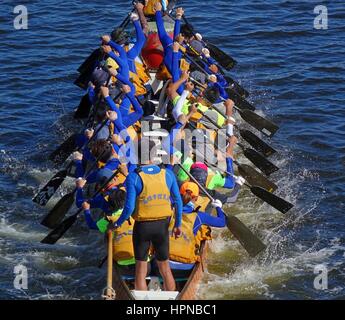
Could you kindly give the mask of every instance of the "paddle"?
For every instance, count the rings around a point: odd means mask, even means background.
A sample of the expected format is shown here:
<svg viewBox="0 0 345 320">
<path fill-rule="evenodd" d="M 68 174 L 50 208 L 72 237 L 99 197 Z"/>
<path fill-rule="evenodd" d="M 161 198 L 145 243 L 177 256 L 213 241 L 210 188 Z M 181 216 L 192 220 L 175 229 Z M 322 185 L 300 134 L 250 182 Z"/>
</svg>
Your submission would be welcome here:
<svg viewBox="0 0 345 320">
<path fill-rule="evenodd" d="M 241 137 L 246 141 L 255 149 L 263 154 L 267 157 L 277 152 L 276 151 L 275 149 L 274 149 L 258 137 L 255 134 L 248 130 L 243 130 L 238 127 L 238 126 L 234 125 L 239 131 Z M 219 108 L 214 105 L 209 101 L 207 101 L 207 97 L 203 96 L 204 100 L 209 103 L 209 106 L 220 114 L 225 118 L 227 118 L 227 117 Z M 196 80 L 192 78 L 190 78 L 192 82 L 199 86 L 203 85 Z"/>
<path fill-rule="evenodd" d="M 270 192 L 275 192 L 278 188 L 279 187 L 253 168 L 248 165 L 239 163 L 238 161 L 234 160 L 234 162 L 237 166 L 238 168 L 239 174 L 243 177 L 251 184 L 259 186 Z M 218 151 L 222 152 L 221 151 L 216 142 L 211 140 L 207 135 L 203 134 L 204 138 L 211 143 L 214 144 Z M 196 129 L 196 127 L 190 122 L 189 124 L 192 128 Z"/>
<path fill-rule="evenodd" d="M 249 96 L 249 92 L 240 85 L 239 83 L 229 76 L 225 75 L 223 71 L 220 66 L 218 66 L 220 74 L 221 72 L 224 78 L 228 83 L 230 88 L 234 89 L 241 97 L 245 98 Z M 187 47 L 190 49 L 191 53 L 196 55 L 196 59 L 200 62 L 208 64 L 210 67 L 210 63 L 204 61 L 203 56 L 193 48 L 190 44 L 186 43 Z M 188 55 L 186 56 L 190 58 L 188 59 L 191 59 L 190 55 Z"/>
<path fill-rule="evenodd" d="M 231 85 L 229 87 L 235 90 L 241 97 L 246 98 L 250 95 L 248 91 L 244 89 L 241 85 L 229 76 L 228 75 L 224 75 L 225 80 Z"/>
<path fill-rule="evenodd" d="M 107 267 L 107 285 L 104 291 L 105 294 L 102 296 L 104 300 L 115 300 L 116 295 L 112 285 L 113 285 L 113 233 L 110 229 L 108 232 L 108 246 Z"/>
<path fill-rule="evenodd" d="M 97 48 L 91 53 L 79 67 L 77 70 L 82 74 L 89 72 L 90 69 L 94 68 L 99 60 L 101 52 L 100 48 Z M 120 24 L 118 28 L 123 30 L 126 28 L 130 21 L 130 14 L 128 14 L 121 24 Z"/>
<path fill-rule="evenodd" d="M 252 193 L 265 202 L 269 204 L 276 209 L 281 212 L 284 213 L 288 212 L 293 206 L 292 204 L 259 186 L 255 185 L 254 186 L 247 183 L 243 183 L 251 190 Z M 235 177 L 232 173 L 224 171 L 230 176 Z M 241 173 L 239 169 L 241 176 L 246 177 Z M 233 162 L 238 165 L 236 161 Z"/>
<path fill-rule="evenodd" d="M 78 107 L 74 114 L 74 119 L 84 119 L 88 117 L 91 110 L 92 105 L 90 101 L 88 93 L 82 97 L 82 98 Z"/>
<path fill-rule="evenodd" d="M 55 150 L 49 157 L 49 159 L 58 165 L 62 165 L 71 154 L 73 152 L 78 150 L 77 147 L 76 141 L 79 134 L 76 133 L 72 135 Z M 107 121 L 106 119 L 102 124 L 96 131 L 90 140 L 87 141 L 85 145 L 84 145 L 80 148 L 79 149 L 87 147 L 95 138 L 102 128 L 106 125 Z"/>
<path fill-rule="evenodd" d="M 253 105 L 239 95 L 233 88 L 228 87 L 225 89 L 230 99 L 233 100 L 236 106 L 243 110 L 250 110 L 254 111 L 257 109 Z M 204 90 L 204 95 L 210 102 L 211 103 L 216 103 L 218 99 L 219 101 L 219 96 L 214 95 L 214 99 L 212 95 L 208 95 L 208 91 L 213 90 L 215 89 L 213 87 L 209 87 Z M 198 69 L 204 73 L 205 75 L 207 74 L 203 68 L 196 63 L 194 59 L 190 58 L 187 58 L 196 66 L 198 66 Z M 199 83 L 199 85 L 201 85 L 202 86 L 203 85 Z"/>
<path fill-rule="evenodd" d="M 208 48 L 212 57 L 224 68 L 229 71 L 230 70 L 234 67 L 237 63 L 234 59 L 213 44 L 205 40 L 200 41 Z M 183 15 L 182 17 L 184 21 L 189 28 L 192 34 L 195 36 L 195 34 L 193 26 L 188 22 L 187 18 Z"/>
<path fill-rule="evenodd" d="M 67 218 L 59 225 L 46 236 L 41 242 L 41 243 L 50 244 L 55 244 L 65 233 L 75 222 L 78 216 L 83 210 L 81 207 L 76 213 L 72 215 Z M 108 184 L 114 177 L 118 174 L 119 170 L 116 170 L 112 176 L 98 188 L 98 190 L 93 194 L 91 198 L 93 198 L 97 196 Z"/>
<path fill-rule="evenodd" d="M 250 189 L 252 193 L 265 202 L 269 204 L 276 209 L 281 212 L 284 213 L 288 212 L 293 206 L 292 204 L 281 198 L 273 194 L 274 191 L 273 188 L 271 192 L 259 186 L 246 183 L 243 185 L 245 185 Z M 241 172 L 240 167 L 239 169 L 239 173 L 245 178 L 246 178 L 244 172 Z M 229 175 L 229 176 L 235 176 L 231 173 L 225 171 L 225 173 Z M 248 180 L 246 179 L 249 183 L 249 178 Z"/>
<path fill-rule="evenodd" d="M 254 257 L 264 250 L 265 250 L 266 246 L 262 243 L 260 239 L 253 234 L 250 229 L 245 226 L 239 219 L 232 215 L 226 215 L 227 225 L 228 228 L 249 254 L 252 257 Z M 186 170 L 184 168 L 181 164 L 178 164 L 181 169 L 186 173 L 193 182 L 197 184 L 207 197 L 212 201 L 214 201 L 214 199 L 200 183 Z"/>
<path fill-rule="evenodd" d="M 69 138 L 60 145 L 55 151 L 50 154 L 49 159 L 50 160 L 55 163 L 59 165 L 62 165 L 70 155 L 70 154 L 77 149 L 76 141 L 78 134 L 72 134 Z"/>
<path fill-rule="evenodd" d="M 270 121 L 262 117 L 255 113 L 251 110 L 247 109 L 242 109 L 242 110 L 235 105 L 235 108 L 240 115 L 242 119 L 255 128 L 260 131 L 264 134 L 269 137 L 272 137 L 279 128 L 277 125 Z M 206 75 L 208 75 L 207 74 L 203 68 L 199 65 L 193 59 L 189 58 L 194 65 L 202 72 Z"/>
<path fill-rule="evenodd" d="M 45 186 L 40 190 L 39 191 L 32 200 L 34 202 L 42 206 L 45 206 L 65 179 L 69 171 L 73 164 L 73 162 L 70 162 L 68 166 L 64 169 L 61 170 L 53 176 Z"/>
<path fill-rule="evenodd" d="M 241 129 L 237 127 L 239 131 L 241 137 L 251 146 L 255 149 L 260 152 L 267 157 L 271 156 L 272 155 L 277 152 L 277 151 L 253 133 L 251 131 L 247 130 Z"/>
<path fill-rule="evenodd" d="M 74 202 L 74 196 L 77 190 L 77 188 L 73 188 L 75 189 L 71 192 L 63 196 L 50 211 L 45 217 L 42 221 L 41 224 L 49 228 L 54 228 L 59 224 L 66 214 L 71 207 Z M 105 149 L 93 163 L 84 175 L 84 177 L 88 177 L 88 176 L 93 170 L 97 165 L 98 162 L 107 151 Z"/>
<path fill-rule="evenodd" d="M 235 105 L 235 108 L 243 120 L 247 121 L 246 122 L 265 135 L 271 138 L 276 132 L 279 128 L 277 125 L 270 121 L 262 117 L 250 110 L 242 110 L 238 109 Z"/>
<path fill-rule="evenodd" d="M 72 160 L 67 167 L 65 169 L 61 170 L 52 178 L 49 181 L 36 195 L 32 200 L 34 202 L 42 206 L 45 206 L 63 182 L 73 164 Z M 101 126 L 97 129 L 92 138 L 81 148 L 78 149 L 80 150 L 88 146 L 94 139 L 107 122 L 108 121 L 104 121 Z"/>
<path fill-rule="evenodd" d="M 256 151 L 252 149 L 247 148 L 239 142 L 238 145 L 243 151 L 243 153 L 247 159 L 248 159 L 266 175 L 269 176 L 270 174 L 279 170 L 279 168 L 277 167 L 272 163 Z M 206 119 L 216 127 L 221 130 L 221 127 L 212 119 L 208 116 L 202 111 L 198 110 L 199 113 L 202 114 L 205 119 Z M 226 134 L 228 138 L 231 135 L 227 134 Z"/>
</svg>

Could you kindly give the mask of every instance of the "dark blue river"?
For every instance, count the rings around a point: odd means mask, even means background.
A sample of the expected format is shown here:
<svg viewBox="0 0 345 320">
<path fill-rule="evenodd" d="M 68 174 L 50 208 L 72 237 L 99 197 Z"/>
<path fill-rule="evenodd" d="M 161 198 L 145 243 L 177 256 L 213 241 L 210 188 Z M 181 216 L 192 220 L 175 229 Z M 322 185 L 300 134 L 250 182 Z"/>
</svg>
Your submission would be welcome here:
<svg viewBox="0 0 345 320">
<path fill-rule="evenodd" d="M 280 152 L 271 159 L 281 168 L 272 178 L 279 186 L 278 194 L 295 204 L 294 208 L 284 215 L 255 199 L 248 191 L 244 191 L 232 211 L 268 245 L 267 250 L 255 259 L 251 259 L 227 230 L 216 233 L 208 259 L 208 271 L 205 275 L 199 291 L 199 299 L 345 299 L 345 174 L 345 108 L 345 5 L 343 1 L 289 1 L 285 0 L 201 1 L 181 1 L 189 18 L 198 31 L 237 60 L 238 64 L 230 74 L 252 93 L 249 99 L 263 115 L 278 123 L 281 128 L 269 143 Z M 130 1 L 63 1 L 59 0 L 23 1 L 19 3 L 27 6 L 29 14 L 28 30 L 15 30 L 13 26 L 15 1 L 2 0 L 0 6 L 0 299 L 99 299 L 106 282 L 106 270 L 96 267 L 106 252 L 101 235 L 88 230 L 83 218 L 54 246 L 44 245 L 39 242 L 49 232 L 39 222 L 62 194 L 72 187 L 73 180 L 67 180 L 60 192 L 45 208 L 40 208 L 31 201 L 34 194 L 56 171 L 46 158 L 50 152 L 79 126 L 71 117 L 83 93 L 73 82 L 77 74 L 76 69 L 99 43 L 99 36 L 110 31 L 121 22 L 129 11 Z M 321 4 L 328 7 L 328 30 L 314 29 L 314 7 Z M 14 266 L 21 264 L 28 268 L 28 290 L 14 289 Z M 314 287 L 314 270 L 319 264 L 328 270 L 328 286 L 322 290 Z"/>
</svg>

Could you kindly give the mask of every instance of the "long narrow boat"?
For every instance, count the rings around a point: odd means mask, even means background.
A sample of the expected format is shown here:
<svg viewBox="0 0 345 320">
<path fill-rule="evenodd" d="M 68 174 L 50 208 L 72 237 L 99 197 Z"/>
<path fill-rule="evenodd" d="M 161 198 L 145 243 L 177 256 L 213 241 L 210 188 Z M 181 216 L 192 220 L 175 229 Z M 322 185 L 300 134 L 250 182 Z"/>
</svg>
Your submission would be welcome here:
<svg viewBox="0 0 345 320">
<path fill-rule="evenodd" d="M 175 279 L 178 291 L 174 292 L 164 291 L 134 291 L 134 279 L 125 278 L 121 276 L 119 269 L 114 262 L 113 286 L 116 296 L 116 300 L 195 300 L 198 286 L 203 275 L 206 264 L 207 246 L 208 248 L 207 242 L 203 241 L 201 245 L 200 252 L 200 262 L 196 263 L 189 276 L 188 279 Z M 146 281 L 150 281 L 149 277 Z"/>
</svg>

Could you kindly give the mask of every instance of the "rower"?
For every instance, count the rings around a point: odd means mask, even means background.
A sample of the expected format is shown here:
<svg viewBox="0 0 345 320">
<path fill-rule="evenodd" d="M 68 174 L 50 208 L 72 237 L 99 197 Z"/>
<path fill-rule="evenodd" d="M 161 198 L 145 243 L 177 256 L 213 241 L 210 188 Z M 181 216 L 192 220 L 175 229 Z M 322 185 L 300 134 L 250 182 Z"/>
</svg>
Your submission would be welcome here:
<svg viewBox="0 0 345 320">
<path fill-rule="evenodd" d="M 188 277 L 196 262 L 200 261 L 200 256 L 201 242 L 205 240 L 212 240 L 210 227 L 222 228 L 225 227 L 226 223 L 225 215 L 222 209 L 222 204 L 220 200 L 216 200 L 212 203 L 212 207 L 216 209 L 217 215 L 216 217 L 212 216 L 208 213 L 199 211 L 199 207 L 196 205 L 199 195 L 199 189 L 198 185 L 192 182 L 185 182 L 180 189 L 183 203 L 182 226 L 182 236 L 177 239 L 170 237 L 170 242 L 169 263 L 175 278 L 188 278 Z M 172 218 L 171 224 L 174 223 Z"/>
<path fill-rule="evenodd" d="M 181 24 L 181 20 L 184 13 L 183 8 L 178 8 L 176 11 L 176 16 L 173 40 L 165 30 L 163 18 L 162 13 L 162 6 L 158 1 L 155 5 L 155 11 L 156 9 L 155 15 L 157 27 L 159 38 L 163 47 L 164 51 L 164 64 L 171 76 L 173 76 L 174 71 L 173 60 L 173 42 L 179 40 L 181 43 L 184 39 L 180 32 Z M 181 86 L 177 90 L 181 95 L 183 91 L 183 86 Z M 180 60 L 182 56 L 179 51 L 177 54 L 177 60 Z M 176 72 L 176 66 L 175 69 Z"/>
<path fill-rule="evenodd" d="M 121 172 L 108 182 L 108 184 L 104 188 L 101 193 L 93 198 L 87 200 L 91 208 L 97 208 L 102 210 L 105 214 L 110 214 L 114 211 L 113 209 L 117 201 L 116 196 L 116 192 L 123 184 L 125 180 L 125 177 Z M 78 178 L 76 181 L 76 189 L 77 187 L 76 196 L 76 206 L 80 209 L 85 201 L 84 192 L 84 187 L 87 181 L 86 179 Z M 101 169 L 97 174 L 98 185 L 102 185 L 107 181 L 113 176 L 114 172 L 108 169 Z"/>
<path fill-rule="evenodd" d="M 125 206 L 122 214 L 113 227 L 118 228 L 132 215 L 135 221 L 133 232 L 133 241 L 136 263 L 136 273 L 135 286 L 136 290 L 147 290 L 147 286 L 145 278 L 147 271 L 147 262 L 150 245 L 152 245 L 155 253 L 160 273 L 163 277 L 164 289 L 168 291 L 175 291 L 175 282 L 170 270 L 168 258 L 169 254 L 169 220 L 173 213 L 171 201 L 170 197 L 172 197 L 175 208 L 175 224 L 173 232 L 177 238 L 180 234 L 180 230 L 182 210 L 182 202 L 176 179 L 172 171 L 163 169 L 156 165 L 153 165 L 151 154 L 155 147 L 155 143 L 146 138 L 142 138 L 138 143 L 138 158 L 140 165 L 136 171 L 129 174 L 126 181 L 127 196 Z"/>
<path fill-rule="evenodd" d="M 114 229 L 113 248 L 113 258 L 117 265 L 118 269 L 122 276 L 133 278 L 135 271 L 135 261 L 132 240 L 134 221 L 131 217 L 129 220 L 122 224 L 121 228 Z M 122 187 L 113 191 L 109 198 L 111 198 L 111 202 L 110 211 L 105 212 L 105 216 L 96 222 L 92 217 L 91 212 L 92 204 L 89 200 L 83 202 L 82 206 L 86 222 L 89 228 L 93 230 L 97 230 L 104 234 L 107 232 L 110 223 L 115 223 L 119 218 L 123 210 L 126 195 L 126 191 Z M 150 271 L 149 269 L 147 276 Z"/>
</svg>

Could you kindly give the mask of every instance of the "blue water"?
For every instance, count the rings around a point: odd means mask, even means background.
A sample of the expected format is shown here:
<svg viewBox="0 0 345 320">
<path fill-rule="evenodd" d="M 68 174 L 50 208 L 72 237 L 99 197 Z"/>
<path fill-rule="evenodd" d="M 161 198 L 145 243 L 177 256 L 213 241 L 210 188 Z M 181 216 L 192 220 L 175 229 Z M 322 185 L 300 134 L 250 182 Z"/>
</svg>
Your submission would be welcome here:
<svg viewBox="0 0 345 320">
<path fill-rule="evenodd" d="M 344 237 L 345 169 L 344 102 L 345 92 L 345 6 L 343 1 L 244 1 L 181 1 L 190 19 L 200 33 L 236 58 L 238 65 L 230 74 L 251 92 L 250 100 L 262 114 L 278 123 L 281 128 L 270 142 L 280 153 L 271 159 L 282 169 L 271 177 L 280 186 L 278 194 L 295 204 L 295 208 L 284 215 L 254 199 L 248 192 L 244 192 L 233 211 L 268 244 L 267 252 L 255 259 L 250 259 L 227 231 L 219 232 L 211 246 L 208 269 L 200 289 L 200 299 L 344 299 L 345 243 Z M 98 44 L 99 35 L 108 32 L 122 21 L 129 9 L 129 1 L 21 1 L 29 10 L 29 30 L 17 30 L 13 28 L 13 1 L 4 0 L 0 5 L 0 249 L 0 299 L 98 299 L 105 284 L 106 270 L 96 268 L 105 251 L 103 240 L 98 235 L 88 231 L 82 218 L 56 246 L 43 245 L 39 242 L 48 232 L 39 222 L 57 198 L 44 210 L 32 203 L 31 198 L 37 190 L 55 171 L 46 156 L 78 126 L 71 116 L 83 93 L 73 84 L 77 68 L 83 60 Z M 28 267 L 29 279 L 29 290 L 18 290 L 13 287 L 13 267 L 19 263 Z M 313 29 L 314 7 L 319 4 L 327 5 L 329 14 L 329 30 Z M 328 270 L 328 290 L 314 289 L 314 267 L 322 263 Z M 61 193 L 72 184 L 66 184 Z"/>
</svg>

